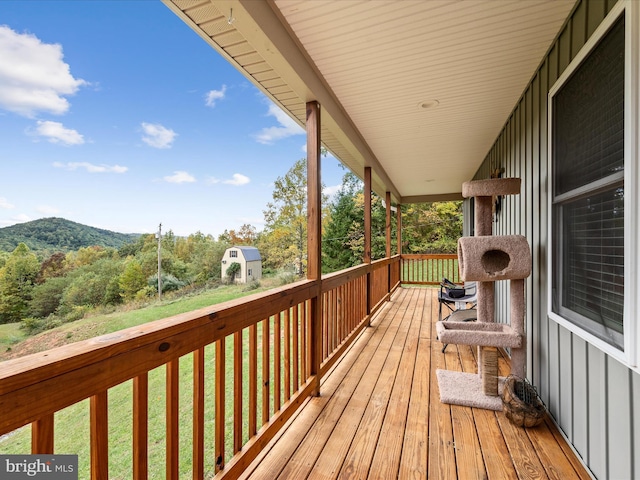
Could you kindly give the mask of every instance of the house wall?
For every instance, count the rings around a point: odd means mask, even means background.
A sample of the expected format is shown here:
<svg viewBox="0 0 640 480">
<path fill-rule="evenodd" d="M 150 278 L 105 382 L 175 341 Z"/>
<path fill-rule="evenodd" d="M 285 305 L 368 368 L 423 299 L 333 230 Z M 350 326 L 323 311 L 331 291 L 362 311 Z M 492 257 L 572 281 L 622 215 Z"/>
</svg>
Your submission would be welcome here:
<svg viewBox="0 0 640 480">
<path fill-rule="evenodd" d="M 615 4 L 614 0 L 580 0 L 555 42 L 519 101 L 477 173 L 475 179 L 489 178 L 492 169 L 504 167 L 504 177 L 522 177 L 522 191 L 520 195 L 503 198 L 498 220 L 494 225 L 494 234 L 521 234 L 527 237 L 532 248 L 533 274 L 526 282 L 528 349 L 527 376 L 538 389 L 551 414 L 583 460 L 598 479 L 625 479 L 640 478 L 640 375 L 559 325 L 547 317 L 547 223 L 550 210 L 548 203 L 547 108 L 547 93 L 556 80 Z M 508 284 L 501 281 L 496 287 L 496 320 L 505 321 L 509 318 Z"/>
<path fill-rule="evenodd" d="M 247 274 L 244 279 L 245 283 L 255 280 L 259 280 L 262 276 L 262 266 L 261 261 L 251 261 L 246 263 L 246 270 Z M 250 277 L 248 274 L 249 269 L 252 271 L 252 275 Z"/>
<path fill-rule="evenodd" d="M 236 277 L 235 282 L 238 283 L 246 283 L 247 263 L 241 251 L 238 249 L 231 248 L 226 250 L 223 256 L 221 268 L 221 277 L 224 279 L 227 275 L 226 271 L 231 264 L 235 262 L 241 265 L 240 278 Z M 237 257 L 231 257 L 230 252 L 234 249 L 237 253 Z"/>
</svg>

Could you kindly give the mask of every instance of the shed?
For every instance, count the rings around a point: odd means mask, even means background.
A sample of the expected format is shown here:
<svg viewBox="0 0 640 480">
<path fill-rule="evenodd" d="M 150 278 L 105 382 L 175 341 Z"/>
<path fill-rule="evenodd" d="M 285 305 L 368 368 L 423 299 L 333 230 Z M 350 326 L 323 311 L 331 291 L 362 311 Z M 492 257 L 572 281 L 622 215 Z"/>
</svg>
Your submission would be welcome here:
<svg viewBox="0 0 640 480">
<path fill-rule="evenodd" d="M 262 261 L 260 253 L 256 247 L 244 246 L 234 246 L 227 249 L 224 254 L 221 263 L 221 275 L 223 279 L 227 277 L 227 270 L 232 263 L 238 263 L 241 267 L 240 271 L 235 276 L 234 283 L 247 283 L 254 280 L 259 280 L 262 276 Z"/>
</svg>

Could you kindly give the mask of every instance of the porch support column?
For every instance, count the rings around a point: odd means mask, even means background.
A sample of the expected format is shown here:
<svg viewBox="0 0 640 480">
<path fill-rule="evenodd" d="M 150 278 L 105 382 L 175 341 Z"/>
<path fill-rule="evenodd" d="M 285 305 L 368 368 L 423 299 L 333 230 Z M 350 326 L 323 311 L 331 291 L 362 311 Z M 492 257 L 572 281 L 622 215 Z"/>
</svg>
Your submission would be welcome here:
<svg viewBox="0 0 640 480">
<path fill-rule="evenodd" d="M 387 191 L 385 196 L 386 210 L 386 257 L 389 258 L 391 257 L 391 192 Z"/>
<path fill-rule="evenodd" d="M 365 167 L 364 172 L 364 246 L 363 263 L 370 265 L 371 263 L 371 197 L 372 187 L 372 176 L 371 167 Z M 371 280 L 372 282 L 372 274 L 370 269 L 367 274 L 367 278 L 366 286 L 367 290 L 366 295 L 366 313 L 369 325 L 370 325 L 372 305 L 371 295 L 372 289 Z"/>
<path fill-rule="evenodd" d="M 397 254 L 401 257 L 402 253 L 402 204 L 398 203 L 396 211 L 397 233 Z M 397 264 L 398 272 L 398 279 L 401 283 L 403 274 L 403 262 L 401 258 Z"/>
<path fill-rule="evenodd" d="M 397 218 L 396 217 L 397 227 L 397 254 L 400 255 L 402 254 L 402 204 L 398 203 L 396 212 Z"/>
<path fill-rule="evenodd" d="M 385 196 L 386 210 L 386 223 L 385 227 L 386 235 L 386 248 L 385 255 L 388 260 L 391 256 L 391 192 L 387 191 Z M 391 293 L 391 272 L 392 266 L 390 262 L 387 266 L 387 293 Z"/>
<path fill-rule="evenodd" d="M 322 334 L 321 327 L 322 323 L 321 278 L 321 215 L 322 211 L 321 200 L 321 170 L 320 107 L 319 103 L 313 101 L 306 104 L 307 158 L 307 279 L 316 281 L 317 287 L 316 292 L 310 300 L 311 325 L 310 330 L 310 374 L 315 377 L 313 395 L 320 396 L 320 366 L 322 359 Z"/>
<path fill-rule="evenodd" d="M 365 167 L 364 172 L 364 246 L 363 263 L 367 264 L 371 263 L 371 199 L 372 186 L 371 167 Z"/>
</svg>

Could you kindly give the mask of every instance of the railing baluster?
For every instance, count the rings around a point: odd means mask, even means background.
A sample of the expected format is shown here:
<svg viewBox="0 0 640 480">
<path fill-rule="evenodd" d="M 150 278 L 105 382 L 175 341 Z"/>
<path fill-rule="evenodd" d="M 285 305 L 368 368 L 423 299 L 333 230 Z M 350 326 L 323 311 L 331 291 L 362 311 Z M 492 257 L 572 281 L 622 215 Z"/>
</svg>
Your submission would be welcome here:
<svg viewBox="0 0 640 480">
<path fill-rule="evenodd" d="M 133 478 L 136 480 L 146 480 L 148 477 L 148 373 L 137 376 L 133 380 Z"/>
<path fill-rule="evenodd" d="M 274 384 L 273 388 L 274 408 L 275 412 L 279 411 L 281 406 L 281 364 L 282 360 L 281 355 L 281 314 L 279 313 L 275 316 L 274 323 L 274 336 L 273 334 L 274 350 L 273 360 L 274 366 Z"/>
<path fill-rule="evenodd" d="M 258 356 L 257 351 L 257 325 L 254 324 L 249 327 L 249 405 L 248 420 L 249 438 L 253 437 L 257 432 L 257 360 Z"/>
<path fill-rule="evenodd" d="M 91 462 L 91 476 L 92 480 L 107 480 L 109 463 L 108 458 L 108 395 L 106 389 L 94 395 L 90 399 L 90 440 L 91 446 L 90 450 Z"/>
<path fill-rule="evenodd" d="M 331 317 L 331 313 L 326 307 L 327 302 L 328 304 L 327 298 L 331 292 L 327 292 L 322 295 L 321 301 L 325 302 L 325 306 L 323 306 L 322 333 L 322 349 L 321 354 L 323 359 L 327 357 L 331 347 L 330 343 L 331 333 L 331 325 L 332 321 Z"/>
<path fill-rule="evenodd" d="M 291 332 L 290 309 L 284 310 L 284 398 L 285 402 L 289 400 L 291 396 Z"/>
<path fill-rule="evenodd" d="M 175 359 L 166 364 L 166 478 L 171 479 L 178 478 L 179 472 L 179 360 Z"/>
<path fill-rule="evenodd" d="M 270 324 L 271 318 L 263 319 L 262 345 L 262 425 L 266 424 L 269 420 L 270 404 L 270 347 Z"/>
<path fill-rule="evenodd" d="M 204 467 L 205 405 L 205 393 L 204 389 L 205 379 L 205 349 L 201 348 L 194 351 L 193 358 L 193 444 L 192 453 L 193 451 L 193 479 L 204 479 Z"/>
<path fill-rule="evenodd" d="M 52 413 L 43 417 L 32 423 L 32 435 L 31 454 L 52 454 L 54 451 L 54 414 Z"/>
<path fill-rule="evenodd" d="M 242 393 L 243 375 L 242 363 L 243 359 L 243 350 L 242 331 L 234 332 L 234 454 L 241 450 L 242 446 L 242 405 L 243 397 Z"/>
<path fill-rule="evenodd" d="M 294 391 L 298 391 L 300 387 L 299 376 L 299 343 L 300 335 L 299 314 L 298 316 L 299 306 L 295 304 L 292 308 L 293 320 L 292 318 L 293 330 L 293 379 Z"/>
<path fill-rule="evenodd" d="M 215 342 L 215 432 L 214 436 L 215 442 L 215 456 L 216 462 L 215 471 L 217 472 L 223 469 L 225 461 L 224 457 L 225 451 L 225 380 L 226 376 L 225 359 L 225 339 L 223 338 Z"/>
<path fill-rule="evenodd" d="M 305 301 L 300 307 L 300 349 L 301 353 L 300 357 L 301 363 L 301 383 L 305 383 L 308 378 L 307 362 L 310 352 L 308 348 L 307 335 L 307 317 L 306 313 L 307 305 L 308 301 Z"/>
<path fill-rule="evenodd" d="M 338 314 L 337 303 L 338 295 L 340 288 L 332 290 L 331 300 L 332 304 L 330 308 L 332 312 L 333 324 L 333 339 L 331 351 L 332 353 L 340 342 L 340 336 L 341 332 L 340 327 Z"/>
</svg>

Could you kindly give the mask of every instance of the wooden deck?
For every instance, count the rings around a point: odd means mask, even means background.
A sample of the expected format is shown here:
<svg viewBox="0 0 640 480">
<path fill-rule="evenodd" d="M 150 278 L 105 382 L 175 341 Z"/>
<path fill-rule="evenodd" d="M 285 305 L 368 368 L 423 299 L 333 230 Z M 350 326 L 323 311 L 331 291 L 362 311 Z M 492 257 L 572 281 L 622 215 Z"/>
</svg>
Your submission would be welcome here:
<svg viewBox="0 0 640 480">
<path fill-rule="evenodd" d="M 442 344 L 435 338 L 434 325 L 437 314 L 436 289 L 400 288 L 343 358 L 323 380 L 320 397 L 309 399 L 299 412 L 244 473 L 243 478 L 272 480 L 276 478 L 291 479 L 314 478 L 329 479 L 454 478 L 499 479 L 591 478 L 550 420 L 531 430 L 513 426 L 502 413 L 440 403 L 435 370 L 439 368 L 454 370 L 475 371 L 474 351 L 469 347 L 450 345 L 445 354 L 441 353 Z M 501 375 L 508 373 L 508 363 L 500 358 Z"/>
</svg>

